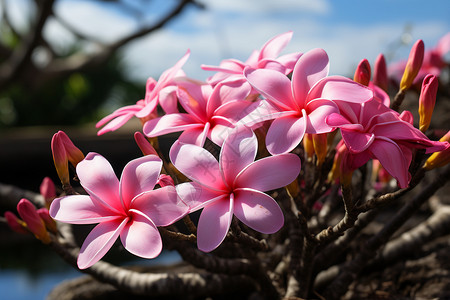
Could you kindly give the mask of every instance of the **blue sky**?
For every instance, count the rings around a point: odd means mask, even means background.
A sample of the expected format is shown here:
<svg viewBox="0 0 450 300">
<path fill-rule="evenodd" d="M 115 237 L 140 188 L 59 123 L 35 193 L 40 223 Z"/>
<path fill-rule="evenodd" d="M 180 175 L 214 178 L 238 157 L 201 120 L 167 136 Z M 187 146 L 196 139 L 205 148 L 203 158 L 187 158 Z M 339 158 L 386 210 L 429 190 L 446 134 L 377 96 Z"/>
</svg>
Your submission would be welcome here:
<svg viewBox="0 0 450 300">
<path fill-rule="evenodd" d="M 233 57 L 244 61 L 253 49 L 258 49 L 273 36 L 290 30 L 294 32 L 293 39 L 284 52 L 305 52 L 313 48 L 324 48 L 330 57 L 330 70 L 331 74 L 351 75 L 356 65 L 361 59 L 367 58 L 372 64 L 379 53 L 384 52 L 389 61 L 407 57 L 411 45 L 418 39 L 423 39 L 427 48 L 434 46 L 440 37 L 450 31 L 450 0 L 379 0 L 375 1 L 325 0 L 197 0 L 207 6 L 205 10 L 191 8 L 161 31 L 136 41 L 124 48 L 123 55 L 131 77 L 144 81 L 149 75 L 156 78 L 166 69 L 172 66 L 187 50 L 191 48 L 191 56 L 184 68 L 188 76 L 203 80 L 212 73 L 200 70 L 200 64 L 218 65 L 222 59 Z M 57 2 L 56 11 L 81 30 L 106 41 L 112 41 L 136 28 L 138 22 L 125 12 L 111 9 L 111 5 L 97 5 L 91 1 L 83 0 L 61 0 Z M 176 1 L 172 0 L 154 0 L 141 14 L 143 22 L 151 23 L 157 14 L 170 8 Z M 55 24 L 46 27 L 47 34 L 61 47 L 72 40 L 66 31 Z M 16 9 L 17 19 L 24 15 L 20 9 Z M 14 0 L 10 3 L 25 3 L 31 0 Z M 134 4 L 144 2 L 137 0 L 126 0 Z"/>
</svg>

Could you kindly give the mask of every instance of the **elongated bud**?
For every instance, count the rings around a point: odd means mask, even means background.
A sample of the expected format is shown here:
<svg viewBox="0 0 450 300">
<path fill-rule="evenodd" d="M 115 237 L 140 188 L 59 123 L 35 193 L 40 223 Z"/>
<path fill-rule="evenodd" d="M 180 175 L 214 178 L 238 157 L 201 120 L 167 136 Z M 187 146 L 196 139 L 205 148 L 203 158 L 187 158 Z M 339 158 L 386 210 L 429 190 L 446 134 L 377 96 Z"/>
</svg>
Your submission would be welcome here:
<svg viewBox="0 0 450 300">
<path fill-rule="evenodd" d="M 79 162 L 80 162 L 84 159 L 84 155 L 80 149 L 76 147 L 70 139 L 65 132 L 61 131 L 58 132 L 60 138 L 63 143 L 66 153 L 68 160 L 73 166 L 74 167 L 76 167 Z"/>
<path fill-rule="evenodd" d="M 389 81 L 387 71 L 387 67 L 384 55 L 383 54 L 379 54 L 376 59 L 374 66 L 373 79 L 373 83 L 377 86 L 384 90 L 386 92 L 388 92 L 388 83 Z"/>
<path fill-rule="evenodd" d="M 26 224 L 28 229 L 40 240 L 45 244 L 50 243 L 51 239 L 47 230 L 44 222 L 41 218 L 37 212 L 36 208 L 28 199 L 22 198 L 19 202 L 17 206 L 17 210 L 19 214 L 22 219 Z"/>
<path fill-rule="evenodd" d="M 320 167 L 325 160 L 327 152 L 327 135 L 328 134 L 325 133 L 321 134 L 312 134 L 312 137 L 314 148 L 315 153 L 317 157 L 317 165 Z"/>
<path fill-rule="evenodd" d="M 46 203 L 46 206 L 49 207 L 51 203 L 56 196 L 56 191 L 54 182 L 48 177 L 45 177 L 42 182 L 40 186 L 40 194 L 43 196 Z"/>
<path fill-rule="evenodd" d="M 53 158 L 56 170 L 59 177 L 63 185 L 69 185 L 69 179 L 68 160 L 63 141 L 61 139 L 58 133 L 54 134 L 51 142 L 51 146 Z"/>
<path fill-rule="evenodd" d="M 303 142 L 303 146 L 308 158 L 312 158 L 314 154 L 314 146 L 313 141 L 312 134 L 305 133 L 305 134 L 302 141 Z"/>
<path fill-rule="evenodd" d="M 149 155 L 151 154 L 159 156 L 157 152 L 144 135 L 140 132 L 135 132 L 134 136 L 136 143 L 144 155 Z"/>
<path fill-rule="evenodd" d="M 12 212 L 8 211 L 7 210 L 4 214 L 6 221 L 9 226 L 13 231 L 18 233 L 25 234 L 29 233 L 26 228 L 26 224 L 20 219 Z"/>
<path fill-rule="evenodd" d="M 332 182 L 338 180 L 340 176 L 340 169 L 343 156 L 344 152 L 348 150 L 343 140 L 340 140 L 336 147 L 336 151 L 334 159 L 332 168 L 328 175 L 328 181 Z"/>
<path fill-rule="evenodd" d="M 361 60 L 356 69 L 354 76 L 354 81 L 366 86 L 369 84 L 371 76 L 371 68 L 369 63 L 367 59 L 362 59 L 364 60 Z"/>
<path fill-rule="evenodd" d="M 406 66 L 400 83 L 400 90 L 405 90 L 409 89 L 417 75 L 422 65 L 423 60 L 424 56 L 424 44 L 422 40 L 418 40 L 413 46 L 410 52 Z"/>
<path fill-rule="evenodd" d="M 46 208 L 41 208 L 36 211 L 40 217 L 43 221 L 46 227 L 50 232 L 55 233 L 57 232 L 57 226 L 55 221 L 49 214 L 49 210 Z"/>
<path fill-rule="evenodd" d="M 449 147 L 444 150 L 437 152 L 433 153 L 426 161 L 424 165 L 425 170 L 430 170 L 447 165 L 450 161 L 450 147 Z M 443 142 L 450 142 L 450 131 L 449 131 L 438 141 Z"/>
<path fill-rule="evenodd" d="M 162 187 L 167 186 L 175 186 L 174 180 L 168 175 L 166 174 L 160 174 L 157 184 L 158 184 Z"/>
<path fill-rule="evenodd" d="M 300 190 L 298 182 L 298 180 L 294 180 L 294 181 L 287 185 L 286 188 L 290 196 L 294 198 L 298 195 Z"/>
<path fill-rule="evenodd" d="M 431 117 L 434 109 L 438 87 L 438 81 L 437 77 L 429 73 L 424 79 L 422 83 L 421 93 L 419 99 L 419 113 L 420 119 L 419 124 L 419 128 L 423 133 L 427 130 L 429 126 L 431 121 Z"/>
</svg>

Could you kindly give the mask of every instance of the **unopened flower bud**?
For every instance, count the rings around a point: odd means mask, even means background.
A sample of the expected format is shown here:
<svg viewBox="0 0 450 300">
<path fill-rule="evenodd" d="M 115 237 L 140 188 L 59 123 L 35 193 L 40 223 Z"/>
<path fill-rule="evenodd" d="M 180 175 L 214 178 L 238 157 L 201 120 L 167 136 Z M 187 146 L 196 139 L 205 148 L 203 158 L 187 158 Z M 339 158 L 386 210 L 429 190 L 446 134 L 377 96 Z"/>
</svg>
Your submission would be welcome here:
<svg viewBox="0 0 450 300">
<path fill-rule="evenodd" d="M 149 155 L 151 154 L 159 156 L 158 155 L 158 154 L 154 148 L 147 139 L 141 132 L 135 132 L 134 136 L 136 143 L 144 155 Z"/>
<path fill-rule="evenodd" d="M 328 175 L 328 179 L 330 182 L 338 180 L 340 176 L 340 168 L 343 155 L 346 150 L 347 152 L 347 148 L 343 140 L 340 140 L 336 147 L 336 151 L 334 159 L 332 168 Z"/>
<path fill-rule="evenodd" d="M 361 60 L 356 69 L 354 76 L 354 81 L 366 86 L 369 84 L 371 76 L 371 68 L 369 63 L 367 59 L 362 59 L 364 60 Z"/>
<path fill-rule="evenodd" d="M 25 234 L 29 232 L 26 229 L 26 224 L 20 219 L 12 212 L 8 211 L 7 210 L 4 214 L 6 221 L 10 228 L 15 232 Z"/>
<path fill-rule="evenodd" d="M 425 170 L 430 170 L 447 165 L 450 161 L 450 145 L 446 145 L 449 146 L 444 150 L 437 152 L 433 153 L 426 161 L 424 165 Z M 443 142 L 450 142 L 450 131 L 449 131 L 438 141 Z"/>
<path fill-rule="evenodd" d="M 305 133 L 305 134 L 302 141 L 303 143 L 303 147 L 306 153 L 308 158 L 312 158 L 314 154 L 314 146 L 312 136 L 312 134 Z"/>
<path fill-rule="evenodd" d="M 36 210 L 41 219 L 43 220 L 46 227 L 50 232 L 55 233 L 57 232 L 57 226 L 55 220 L 50 216 L 49 211 L 47 208 L 41 208 Z"/>
<path fill-rule="evenodd" d="M 40 194 L 43 196 L 47 206 L 48 208 L 52 201 L 56 196 L 56 191 L 54 183 L 49 177 L 45 177 L 42 182 L 40 186 Z"/>
<path fill-rule="evenodd" d="M 429 126 L 431 121 L 431 117 L 434 109 L 438 87 L 438 81 L 437 77 L 429 73 L 424 79 L 422 83 L 421 93 L 419 99 L 419 113 L 420 119 L 419 124 L 419 128 L 423 133 L 427 130 Z"/>
<path fill-rule="evenodd" d="M 59 131 L 58 133 L 61 140 L 63 142 L 66 153 L 68 160 L 73 166 L 74 167 L 76 167 L 78 163 L 82 161 L 84 159 L 84 155 L 80 149 L 76 147 L 64 131 Z"/>
<path fill-rule="evenodd" d="M 418 40 L 413 46 L 410 52 L 406 66 L 400 83 L 400 90 L 405 90 L 409 89 L 417 75 L 422 65 L 423 60 L 424 56 L 424 44 L 422 40 Z"/>
<path fill-rule="evenodd" d="M 388 92 L 388 83 L 389 81 L 387 73 L 387 67 L 384 55 L 380 53 L 376 59 L 374 66 L 373 79 L 373 83 L 377 86 L 384 90 L 386 92 Z"/>
<path fill-rule="evenodd" d="M 23 198 L 19 202 L 17 206 L 17 210 L 19 214 L 22 219 L 26 224 L 28 229 L 40 240 L 44 243 L 50 243 L 51 239 L 47 230 L 44 222 L 39 215 L 35 206 L 27 199 Z"/>
<path fill-rule="evenodd" d="M 53 158 L 56 170 L 59 177 L 63 185 L 69 185 L 69 179 L 68 160 L 63 141 L 60 138 L 58 133 L 54 134 L 51 142 L 51 146 Z"/>
<path fill-rule="evenodd" d="M 312 134 L 312 137 L 314 148 L 315 153 L 317 157 L 317 165 L 321 166 L 322 164 L 325 160 L 327 152 L 327 133 L 324 133 L 320 134 Z"/>
</svg>

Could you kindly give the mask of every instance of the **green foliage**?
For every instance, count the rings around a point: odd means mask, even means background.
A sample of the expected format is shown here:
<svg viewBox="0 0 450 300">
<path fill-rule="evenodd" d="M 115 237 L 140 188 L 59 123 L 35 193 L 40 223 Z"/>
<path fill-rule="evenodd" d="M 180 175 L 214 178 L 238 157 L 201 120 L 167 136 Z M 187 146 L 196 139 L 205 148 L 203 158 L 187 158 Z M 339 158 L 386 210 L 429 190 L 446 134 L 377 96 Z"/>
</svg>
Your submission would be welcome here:
<svg viewBox="0 0 450 300">
<path fill-rule="evenodd" d="M 110 113 L 117 107 L 134 103 L 138 100 L 143 98 L 145 90 L 144 84 L 132 83 L 123 76 L 125 72 L 120 63 L 119 59 L 115 57 L 108 62 L 104 67 L 82 73 L 73 73 L 63 78 L 56 78 L 36 88 L 30 88 L 17 83 L 0 94 L 0 129 L 15 126 L 54 125 L 77 125 L 98 120 L 106 114 Z"/>
</svg>

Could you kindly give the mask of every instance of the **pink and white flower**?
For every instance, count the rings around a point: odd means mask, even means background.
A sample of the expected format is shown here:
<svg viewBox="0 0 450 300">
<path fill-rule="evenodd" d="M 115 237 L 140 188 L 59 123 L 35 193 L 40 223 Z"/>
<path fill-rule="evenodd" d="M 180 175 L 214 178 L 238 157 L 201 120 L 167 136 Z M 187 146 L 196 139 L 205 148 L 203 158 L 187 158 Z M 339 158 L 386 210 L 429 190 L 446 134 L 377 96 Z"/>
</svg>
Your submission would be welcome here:
<svg viewBox="0 0 450 300">
<path fill-rule="evenodd" d="M 341 100 L 356 103 L 364 102 L 373 98 L 372 90 L 347 78 L 339 76 L 333 76 L 327 77 L 329 69 L 329 61 L 326 52 L 321 49 L 313 49 L 302 55 L 297 62 L 292 73 L 292 82 L 286 76 L 274 70 L 246 68 L 245 75 L 250 84 L 267 99 L 254 104 L 253 110 L 239 122 L 249 126 L 253 126 L 264 121 L 274 119 L 267 133 L 266 144 L 268 151 L 272 154 L 278 154 L 290 152 L 299 144 L 305 133 L 317 134 L 330 132 L 334 129 L 325 122 L 326 116 L 340 111 L 333 100 Z"/>
<path fill-rule="evenodd" d="M 282 187 L 292 182 L 298 175 L 300 171 L 300 158 L 293 154 L 285 154 L 268 157 L 255 161 L 257 150 L 257 139 L 252 130 L 243 125 L 232 130 L 224 142 L 220 153 L 219 162 L 215 159 L 213 155 L 199 146 L 177 142 L 172 147 L 170 153 L 171 160 L 175 167 L 193 181 L 177 185 L 177 191 L 184 202 L 188 204 L 192 213 L 203 208 L 198 224 L 197 237 L 198 248 L 203 251 L 208 252 L 213 250 L 220 245 L 227 235 L 234 214 L 243 223 L 257 231 L 268 234 L 276 232 L 283 226 L 284 220 L 283 213 L 275 200 L 264 192 Z"/>
<path fill-rule="evenodd" d="M 81 184 L 89 195 L 72 195 L 55 199 L 52 203 L 50 209 L 50 215 L 58 221 L 74 224 L 92 224 L 99 223 L 89 234 L 82 245 L 78 259 L 78 268 L 83 269 L 88 268 L 101 259 L 113 245 L 119 236 L 124 247 L 130 252 L 140 257 L 151 258 L 158 256 L 162 249 L 162 241 L 157 226 L 168 226 L 181 218 L 188 213 L 188 208 L 179 198 L 174 187 L 169 185 L 155 190 L 153 189 L 158 180 L 162 165 L 161 159 L 154 155 L 149 155 L 130 161 L 125 167 L 119 182 L 109 162 L 102 156 L 91 152 L 77 166 L 76 171 Z"/>
<path fill-rule="evenodd" d="M 122 126 L 134 116 L 145 121 L 155 115 L 155 110 L 158 104 L 163 108 L 165 112 L 170 113 L 177 112 L 176 86 L 173 80 L 176 77 L 185 75 L 181 69 L 187 60 L 190 54 L 189 49 L 184 56 L 171 68 L 162 73 L 158 81 L 157 81 L 151 77 L 147 79 L 145 98 L 133 105 L 129 105 L 118 109 L 109 115 L 100 120 L 96 125 L 97 128 L 104 127 L 98 131 L 98 135 L 101 135 L 107 132 L 114 131 Z"/>
</svg>

